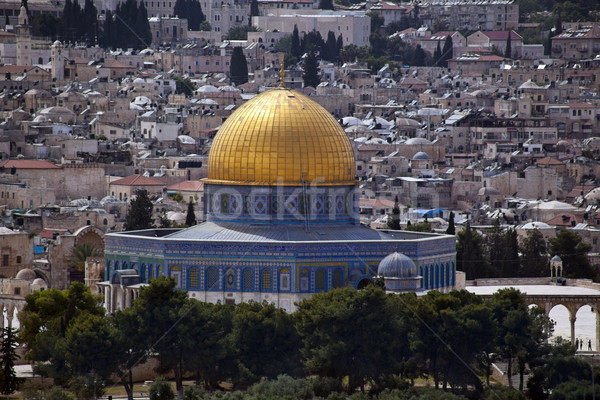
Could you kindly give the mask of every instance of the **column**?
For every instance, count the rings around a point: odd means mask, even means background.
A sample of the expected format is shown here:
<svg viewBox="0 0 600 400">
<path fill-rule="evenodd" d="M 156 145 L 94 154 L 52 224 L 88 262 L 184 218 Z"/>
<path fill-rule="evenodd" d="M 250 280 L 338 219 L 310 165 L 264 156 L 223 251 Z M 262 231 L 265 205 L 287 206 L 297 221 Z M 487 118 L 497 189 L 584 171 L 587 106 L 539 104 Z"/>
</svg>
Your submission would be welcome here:
<svg viewBox="0 0 600 400">
<path fill-rule="evenodd" d="M 576 316 L 574 311 L 570 310 L 569 311 L 569 316 L 571 332 L 571 344 L 574 345 L 575 345 L 575 326 Z"/>
<path fill-rule="evenodd" d="M 596 352 L 600 351 L 600 310 L 597 309 L 600 305 L 600 303 L 596 303 L 595 305 L 594 303 L 594 312 L 596 315 L 596 337 L 594 341 L 596 345 Z"/>
<path fill-rule="evenodd" d="M 2 317 L 0 319 L 0 329 L 3 329 L 4 327 L 4 314 L 5 306 L 4 304 L 0 304 L 0 313 Z"/>
<path fill-rule="evenodd" d="M 14 316 L 14 305 L 10 305 L 8 308 L 7 318 L 8 324 L 8 329 L 11 329 L 12 327 L 12 323 Z"/>
</svg>

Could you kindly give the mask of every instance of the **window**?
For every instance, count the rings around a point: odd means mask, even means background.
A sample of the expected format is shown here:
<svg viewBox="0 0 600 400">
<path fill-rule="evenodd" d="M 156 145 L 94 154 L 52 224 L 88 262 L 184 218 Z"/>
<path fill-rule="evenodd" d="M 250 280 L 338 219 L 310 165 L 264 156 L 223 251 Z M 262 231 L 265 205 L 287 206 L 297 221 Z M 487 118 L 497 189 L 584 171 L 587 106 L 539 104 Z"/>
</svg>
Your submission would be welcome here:
<svg viewBox="0 0 600 400">
<path fill-rule="evenodd" d="M 192 288 L 198 288 L 199 286 L 199 273 L 197 268 L 194 267 L 189 270 L 189 287 Z"/>
<path fill-rule="evenodd" d="M 307 269 L 303 269 L 300 274 L 300 290 L 303 291 L 308 291 L 309 289 L 309 272 Z"/>
<path fill-rule="evenodd" d="M 318 270 L 316 274 L 316 290 L 325 290 L 325 274 L 324 270 Z"/>
<path fill-rule="evenodd" d="M 16 256 L 16 262 L 17 264 L 21 264 L 22 262 L 22 257 L 20 256 Z"/>
<path fill-rule="evenodd" d="M 16 295 L 20 295 L 21 293 L 21 288 L 17 287 L 15 288 L 14 289 L 14 294 Z"/>
<path fill-rule="evenodd" d="M 2 266 L 9 266 L 9 254 L 3 254 L 2 257 Z"/>
<path fill-rule="evenodd" d="M 336 269 L 333 274 L 333 286 L 334 288 L 338 288 L 342 287 L 342 272 L 340 269 Z"/>
<path fill-rule="evenodd" d="M 279 289 L 283 291 L 289 291 L 290 289 L 290 274 L 289 270 L 284 268 L 285 269 L 280 270 Z"/>
<path fill-rule="evenodd" d="M 217 282 L 218 278 L 217 269 L 214 267 L 210 267 L 207 269 L 206 276 L 206 289 L 209 290 L 213 290 L 217 289 Z"/>
<path fill-rule="evenodd" d="M 242 279 L 242 289 L 246 291 L 251 291 L 254 289 L 253 280 L 253 275 L 252 270 L 251 268 L 247 268 L 243 270 Z"/>
<path fill-rule="evenodd" d="M 264 290 L 271 290 L 272 286 L 271 279 L 271 271 L 268 269 L 264 269 L 262 272 L 262 278 L 261 276 L 262 281 L 261 288 Z"/>
<path fill-rule="evenodd" d="M 179 289 L 181 288 L 181 269 L 177 266 L 173 266 L 170 271 L 170 276 L 175 280 L 176 284 L 176 288 Z"/>
</svg>

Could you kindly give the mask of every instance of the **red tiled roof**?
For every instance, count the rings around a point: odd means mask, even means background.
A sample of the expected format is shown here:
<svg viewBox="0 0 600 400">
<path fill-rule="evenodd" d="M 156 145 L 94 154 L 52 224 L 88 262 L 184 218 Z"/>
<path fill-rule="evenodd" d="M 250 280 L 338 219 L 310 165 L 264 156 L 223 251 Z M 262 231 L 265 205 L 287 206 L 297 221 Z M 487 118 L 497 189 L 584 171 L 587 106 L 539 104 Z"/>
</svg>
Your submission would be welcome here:
<svg viewBox="0 0 600 400">
<path fill-rule="evenodd" d="M 394 206 L 394 201 L 389 200 L 385 199 L 370 199 L 360 198 L 359 201 L 359 207 L 385 208 L 390 208 Z"/>
<path fill-rule="evenodd" d="M 537 164 L 540 165 L 563 165 L 565 164 L 555 158 L 549 157 L 544 157 L 544 158 L 537 160 Z"/>
<path fill-rule="evenodd" d="M 580 102 L 578 103 L 569 103 L 570 108 L 594 108 L 594 106 L 592 104 Z"/>
<path fill-rule="evenodd" d="M 572 226 L 572 220 L 575 224 L 583 222 L 584 219 L 582 214 L 563 214 L 555 217 L 545 222 L 549 225 L 558 226 Z"/>
<path fill-rule="evenodd" d="M 195 181 L 187 180 L 189 181 L 184 181 L 167 187 L 167 190 L 171 190 L 197 192 L 203 191 L 204 183 L 199 181 Z"/>
<path fill-rule="evenodd" d="M 0 163 L 0 167 L 8 168 L 25 169 L 61 169 L 61 167 L 50 162 L 41 160 L 28 160 L 20 159 L 18 160 L 8 160 Z"/>
<path fill-rule="evenodd" d="M 135 174 L 112 182 L 111 181 L 111 185 L 137 186 L 166 186 L 164 182 L 137 174 Z"/>
</svg>

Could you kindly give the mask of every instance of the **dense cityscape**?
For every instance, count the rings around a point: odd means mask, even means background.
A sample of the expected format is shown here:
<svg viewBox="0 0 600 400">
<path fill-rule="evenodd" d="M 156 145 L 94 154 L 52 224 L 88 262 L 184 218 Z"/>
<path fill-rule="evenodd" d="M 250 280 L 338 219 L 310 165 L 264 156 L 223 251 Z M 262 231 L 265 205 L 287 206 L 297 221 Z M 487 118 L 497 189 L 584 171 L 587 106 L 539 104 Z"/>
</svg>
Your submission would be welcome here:
<svg viewBox="0 0 600 400">
<path fill-rule="evenodd" d="M 3 314 L 0 341 L 0 393 L 8 399 L 330 399 L 532 399 L 572 400 L 600 397 L 597 353 L 600 343 L 600 5 L 584 0 L 415 0 L 411 1 L 311 0 L 1 0 L 0 13 L 0 303 Z"/>
</svg>

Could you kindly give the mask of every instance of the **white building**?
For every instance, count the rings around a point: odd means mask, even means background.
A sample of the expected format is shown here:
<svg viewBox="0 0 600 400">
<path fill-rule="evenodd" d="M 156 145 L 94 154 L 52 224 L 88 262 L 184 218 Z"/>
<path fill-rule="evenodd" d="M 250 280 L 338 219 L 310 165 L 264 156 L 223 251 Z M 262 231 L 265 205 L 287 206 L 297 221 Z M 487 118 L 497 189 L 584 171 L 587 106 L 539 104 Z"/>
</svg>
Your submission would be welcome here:
<svg viewBox="0 0 600 400">
<path fill-rule="evenodd" d="M 342 35 L 344 45 L 353 44 L 360 47 L 369 45 L 370 25 L 371 24 L 370 17 L 364 12 L 332 11 L 318 10 L 304 10 L 300 12 L 291 12 L 285 8 L 278 10 L 274 10 L 266 16 L 253 17 L 252 24 L 263 31 L 275 31 L 292 33 L 296 25 L 301 36 L 314 30 L 319 31 L 323 38 L 327 38 L 328 32 L 331 31 L 337 36 Z"/>
</svg>

